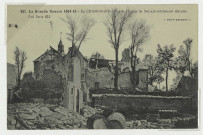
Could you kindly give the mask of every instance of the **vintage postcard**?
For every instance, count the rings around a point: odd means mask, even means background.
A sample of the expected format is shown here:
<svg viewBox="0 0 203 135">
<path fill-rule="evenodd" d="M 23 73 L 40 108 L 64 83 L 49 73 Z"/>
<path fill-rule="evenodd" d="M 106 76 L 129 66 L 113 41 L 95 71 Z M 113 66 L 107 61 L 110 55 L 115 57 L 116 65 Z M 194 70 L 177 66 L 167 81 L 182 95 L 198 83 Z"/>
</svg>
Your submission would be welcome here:
<svg viewBox="0 0 203 135">
<path fill-rule="evenodd" d="M 198 129 L 198 46 L 198 5 L 193 4 L 135 5 L 7 5 L 7 106 L 7 130 L 36 130 L 59 129 L 63 130 L 74 129 Z"/>
</svg>

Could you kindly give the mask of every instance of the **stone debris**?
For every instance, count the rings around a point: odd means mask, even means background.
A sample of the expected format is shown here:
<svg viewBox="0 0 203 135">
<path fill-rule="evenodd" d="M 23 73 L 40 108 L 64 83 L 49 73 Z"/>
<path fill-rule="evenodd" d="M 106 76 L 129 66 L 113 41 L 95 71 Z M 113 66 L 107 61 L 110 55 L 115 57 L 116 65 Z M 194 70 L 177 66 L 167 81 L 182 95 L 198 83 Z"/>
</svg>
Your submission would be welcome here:
<svg viewBox="0 0 203 135">
<path fill-rule="evenodd" d="M 39 112 L 39 115 L 43 117 L 48 116 L 52 114 L 52 110 L 51 112 L 47 107 L 42 107 Z"/>
<path fill-rule="evenodd" d="M 8 129 L 58 129 L 69 129 L 86 128 L 87 118 L 83 116 L 82 116 L 76 112 L 67 109 L 63 107 L 50 104 L 38 103 L 18 103 L 14 104 L 9 104 L 8 107 L 8 119 L 7 117 L 8 123 Z"/>
<path fill-rule="evenodd" d="M 58 105 L 51 104 L 37 103 L 18 103 L 14 104 L 8 104 L 7 129 L 11 130 L 22 129 L 28 130 L 29 129 L 35 130 L 33 129 L 85 129 L 88 127 L 87 122 L 87 120 L 96 114 L 102 114 L 103 110 L 99 108 L 93 108 L 89 106 L 84 104 L 80 112 L 81 114 L 78 113 Z M 133 118 L 127 120 L 124 127 L 128 129 L 163 129 L 184 128 L 191 127 L 196 124 L 197 124 L 197 118 L 193 115 L 182 114 L 178 116 L 176 116 L 166 119 L 161 119 L 159 115 L 157 114 L 147 114 L 145 120 L 145 118 L 141 119 Z M 116 122 L 114 120 L 114 118 L 112 122 Z M 133 117 L 135 117 L 134 114 Z"/>
<path fill-rule="evenodd" d="M 20 117 L 25 120 L 35 120 L 36 118 L 36 114 L 31 115 L 33 114 L 19 114 Z"/>
<path fill-rule="evenodd" d="M 103 112 L 103 110 L 99 108 L 93 108 L 87 105 L 83 104 L 81 111 L 81 113 L 83 116 L 88 118 L 97 113 L 102 114 Z"/>
<path fill-rule="evenodd" d="M 192 123 L 194 126 L 193 120 L 194 122 L 196 117 L 193 115 L 187 116 L 173 117 L 169 119 L 160 119 L 158 115 L 153 114 L 149 114 L 147 115 L 148 119 L 147 117 L 148 120 L 134 120 L 126 121 L 126 128 L 129 129 L 171 129 L 178 128 L 182 126 L 188 127 L 186 128 L 192 127 L 190 126 L 186 126 L 190 124 L 187 123 Z M 153 118 L 149 118 L 150 115 Z M 154 117 L 156 118 L 158 119 L 154 119 Z"/>
<path fill-rule="evenodd" d="M 160 120 L 160 115 L 158 114 L 153 114 L 147 113 L 146 120 L 150 122 L 158 122 L 159 118 Z"/>
<path fill-rule="evenodd" d="M 172 129 L 174 127 L 174 123 L 171 123 L 167 121 L 168 122 L 163 121 L 155 122 L 148 122 L 145 120 L 137 120 L 133 121 L 127 121 L 126 124 L 126 128 L 129 129 L 160 129 L 164 128 L 165 129 Z"/>
</svg>

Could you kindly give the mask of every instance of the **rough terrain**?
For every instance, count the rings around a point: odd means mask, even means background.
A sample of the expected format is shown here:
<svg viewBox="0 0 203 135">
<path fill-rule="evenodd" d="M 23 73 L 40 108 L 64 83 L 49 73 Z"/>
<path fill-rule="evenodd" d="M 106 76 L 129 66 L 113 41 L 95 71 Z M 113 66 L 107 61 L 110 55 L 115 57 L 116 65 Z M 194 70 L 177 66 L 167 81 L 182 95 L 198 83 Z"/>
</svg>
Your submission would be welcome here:
<svg viewBox="0 0 203 135">
<path fill-rule="evenodd" d="M 7 120 L 8 129 L 80 129 L 84 129 L 86 128 L 87 118 L 91 116 L 96 113 L 96 110 L 86 105 L 84 105 L 82 110 L 83 114 L 83 116 L 76 112 L 72 111 L 60 106 L 50 104 L 36 103 L 18 103 L 14 104 L 8 104 L 8 116 Z"/>
</svg>

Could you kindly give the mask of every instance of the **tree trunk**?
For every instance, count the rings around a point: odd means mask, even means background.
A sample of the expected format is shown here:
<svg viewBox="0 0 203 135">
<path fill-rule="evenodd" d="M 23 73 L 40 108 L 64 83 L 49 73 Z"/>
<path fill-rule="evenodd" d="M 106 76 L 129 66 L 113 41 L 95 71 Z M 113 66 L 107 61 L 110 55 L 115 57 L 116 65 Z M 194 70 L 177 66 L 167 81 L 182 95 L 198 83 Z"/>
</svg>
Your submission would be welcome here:
<svg viewBox="0 0 203 135">
<path fill-rule="evenodd" d="M 21 88 L 20 87 L 20 75 L 18 75 L 17 80 L 17 89 Z"/>
<path fill-rule="evenodd" d="M 118 48 L 115 49 L 116 65 L 115 68 L 115 73 L 114 86 L 115 90 L 118 90 Z"/>
<path fill-rule="evenodd" d="M 131 61 L 132 75 L 131 73 L 132 77 L 131 79 L 133 80 L 131 80 L 133 91 L 135 91 L 135 85 L 136 87 L 135 78 L 135 61 L 133 59 L 133 50 L 131 47 Z"/>
<path fill-rule="evenodd" d="M 132 70 L 132 81 L 133 91 L 135 91 L 135 66 L 131 66 Z"/>
<path fill-rule="evenodd" d="M 132 47 L 130 51 L 131 51 L 131 58 L 130 56 L 131 60 L 131 67 L 132 71 L 131 76 L 132 74 L 131 81 L 133 87 L 134 85 L 134 73 L 133 69 L 134 69 L 133 63 L 133 59 L 132 55 L 133 57 L 132 52 Z M 133 88 L 133 90 L 134 90 L 134 89 Z"/>
<path fill-rule="evenodd" d="M 71 50 L 71 59 L 73 56 L 73 48 L 74 46 L 72 42 L 72 46 L 70 52 Z"/>
<path fill-rule="evenodd" d="M 166 70 L 166 92 L 168 92 L 168 67 Z"/>
<path fill-rule="evenodd" d="M 152 85 L 154 80 L 153 81 L 154 72 L 152 70 L 150 74 L 149 84 Z M 148 72 L 148 74 L 149 74 L 149 73 Z"/>
</svg>

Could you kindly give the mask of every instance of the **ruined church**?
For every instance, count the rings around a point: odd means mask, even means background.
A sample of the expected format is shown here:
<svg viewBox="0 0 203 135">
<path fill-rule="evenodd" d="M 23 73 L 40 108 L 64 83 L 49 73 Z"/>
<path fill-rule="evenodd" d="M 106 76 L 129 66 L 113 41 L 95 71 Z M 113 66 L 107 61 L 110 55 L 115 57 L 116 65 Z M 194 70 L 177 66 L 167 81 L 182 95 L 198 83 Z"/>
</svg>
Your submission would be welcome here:
<svg viewBox="0 0 203 135">
<path fill-rule="evenodd" d="M 79 110 L 78 108 L 83 101 L 87 101 L 89 98 L 89 90 L 92 89 L 109 89 L 109 88 L 113 89 L 114 85 L 114 71 L 115 61 L 111 60 L 95 58 L 90 58 L 84 57 L 76 46 L 70 47 L 67 53 L 64 52 L 64 46 L 61 38 L 58 45 L 58 49 L 54 49 L 52 46 L 40 56 L 34 60 L 34 73 L 35 79 L 39 80 L 51 72 L 54 72 L 58 76 L 60 76 L 64 86 L 64 94 L 65 92 L 64 100 L 67 100 L 66 105 L 64 105 L 74 110 Z M 120 89 L 126 88 L 127 90 L 132 88 L 131 80 L 130 67 L 130 63 L 125 61 L 119 61 L 119 74 L 118 83 Z M 138 67 L 136 76 L 136 80 L 138 88 L 143 91 L 148 91 L 148 70 L 139 65 Z"/>
</svg>

